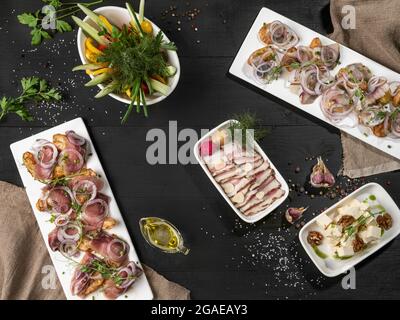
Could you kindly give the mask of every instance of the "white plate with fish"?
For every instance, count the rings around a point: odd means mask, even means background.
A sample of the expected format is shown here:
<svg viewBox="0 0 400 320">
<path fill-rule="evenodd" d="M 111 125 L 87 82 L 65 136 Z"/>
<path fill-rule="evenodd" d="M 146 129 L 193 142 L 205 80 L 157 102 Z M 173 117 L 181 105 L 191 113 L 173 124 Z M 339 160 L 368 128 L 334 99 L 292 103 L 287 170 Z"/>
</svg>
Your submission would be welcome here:
<svg viewBox="0 0 400 320">
<path fill-rule="evenodd" d="M 238 52 L 228 72 L 264 91 L 277 97 L 372 146 L 400 160 L 400 93 L 399 74 L 364 56 L 344 46 L 338 44 L 326 37 L 267 8 L 262 8 L 256 18 Z M 261 32 L 263 28 L 281 36 L 283 30 L 292 37 L 286 44 L 295 46 L 283 50 L 286 62 L 282 62 L 284 58 L 277 58 L 282 50 L 270 45 L 266 45 L 272 38 Z M 335 64 L 321 66 L 321 60 L 328 61 L 330 55 L 336 57 Z M 328 59 L 326 54 L 321 58 L 322 52 L 328 52 Z M 297 74 L 295 69 L 301 67 Z M 268 82 L 260 81 L 260 77 Z M 277 78 L 276 81 L 267 77 Z"/>
</svg>

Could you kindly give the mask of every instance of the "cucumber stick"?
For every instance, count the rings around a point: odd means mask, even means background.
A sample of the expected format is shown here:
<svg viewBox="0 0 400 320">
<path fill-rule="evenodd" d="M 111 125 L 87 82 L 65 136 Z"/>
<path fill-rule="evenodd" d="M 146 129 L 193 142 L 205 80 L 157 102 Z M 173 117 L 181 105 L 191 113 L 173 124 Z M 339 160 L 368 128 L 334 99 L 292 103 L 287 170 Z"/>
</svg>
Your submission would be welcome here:
<svg viewBox="0 0 400 320">
<path fill-rule="evenodd" d="M 80 65 L 73 68 L 72 71 L 87 70 L 95 70 L 100 68 L 102 67 L 96 64 L 82 64 L 84 65 Z"/>
<path fill-rule="evenodd" d="M 136 27 L 138 29 L 136 30 L 141 30 L 141 26 L 136 22 L 137 20 L 137 18 L 136 13 L 132 7 L 129 3 L 126 3 L 126 7 L 129 13 L 131 18 L 131 22 L 132 26 Z"/>
<path fill-rule="evenodd" d="M 177 71 L 176 67 L 175 67 L 171 65 L 169 66 L 167 66 L 167 73 L 169 77 L 171 77 L 175 75 Z"/>
<path fill-rule="evenodd" d="M 145 0 L 140 0 L 139 9 L 139 21 L 141 24 L 144 20 L 144 12 L 145 4 Z"/>
<path fill-rule="evenodd" d="M 104 81 L 108 80 L 111 76 L 111 74 L 107 72 L 101 74 L 97 76 L 96 76 L 91 80 L 84 85 L 87 87 L 94 86 L 104 82 Z"/>
<path fill-rule="evenodd" d="M 102 27 L 106 28 L 106 27 L 103 22 L 96 13 L 95 13 L 91 10 L 85 6 L 81 4 L 77 4 L 78 7 L 94 22 L 99 26 Z"/>
<path fill-rule="evenodd" d="M 116 89 L 118 85 L 117 81 L 112 81 L 111 83 L 106 86 L 100 91 L 95 95 L 95 98 L 100 98 L 105 96 L 111 93 Z"/>
<path fill-rule="evenodd" d="M 75 16 L 72 16 L 72 18 L 77 25 L 86 33 L 96 41 L 100 44 L 105 45 L 107 45 L 107 43 L 104 38 L 98 35 L 98 31 L 93 27 L 87 23 L 83 21 L 79 18 Z"/>
<path fill-rule="evenodd" d="M 150 77 L 149 81 L 153 90 L 154 90 L 166 96 L 169 92 L 170 87 L 169 86 L 164 84 L 161 82 L 151 78 Z"/>
</svg>

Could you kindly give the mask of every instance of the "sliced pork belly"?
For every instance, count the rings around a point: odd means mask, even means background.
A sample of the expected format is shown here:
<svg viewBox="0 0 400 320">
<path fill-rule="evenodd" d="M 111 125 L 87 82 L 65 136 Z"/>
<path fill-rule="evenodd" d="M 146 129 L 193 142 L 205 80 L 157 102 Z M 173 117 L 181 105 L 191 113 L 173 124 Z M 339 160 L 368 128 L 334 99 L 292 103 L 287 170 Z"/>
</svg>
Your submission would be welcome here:
<svg viewBox="0 0 400 320">
<path fill-rule="evenodd" d="M 252 215 L 257 213 L 265 209 L 269 206 L 276 200 L 280 198 L 284 195 L 284 191 L 281 189 L 275 189 L 271 191 L 270 191 L 265 200 L 257 204 L 243 212 L 246 216 Z"/>
<path fill-rule="evenodd" d="M 117 283 L 111 279 L 106 279 L 104 286 L 104 294 L 106 298 L 111 299 L 115 299 L 119 296 L 125 293 L 132 285 L 136 280 L 136 279 L 142 275 L 143 271 L 140 267 L 133 262 L 129 262 L 127 265 L 119 270 L 117 275 L 121 282 Z"/>
</svg>

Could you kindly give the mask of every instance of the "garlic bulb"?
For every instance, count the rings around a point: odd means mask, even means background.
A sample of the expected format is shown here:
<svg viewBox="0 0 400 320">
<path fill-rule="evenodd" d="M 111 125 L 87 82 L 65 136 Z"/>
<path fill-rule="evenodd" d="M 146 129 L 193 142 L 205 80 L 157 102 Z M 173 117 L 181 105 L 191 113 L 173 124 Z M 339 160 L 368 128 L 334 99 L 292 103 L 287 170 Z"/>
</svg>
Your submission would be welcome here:
<svg viewBox="0 0 400 320">
<path fill-rule="evenodd" d="M 300 219 L 303 214 L 308 208 L 307 206 L 306 208 L 302 207 L 298 208 L 290 207 L 286 210 L 285 215 L 285 217 L 288 222 L 292 224 L 299 219 Z"/>
<path fill-rule="evenodd" d="M 332 187 L 335 183 L 335 179 L 333 175 L 326 166 L 324 162 L 321 157 L 317 157 L 317 163 L 313 168 L 312 172 L 310 176 L 310 183 L 313 187 L 318 188 L 327 188 Z"/>
</svg>

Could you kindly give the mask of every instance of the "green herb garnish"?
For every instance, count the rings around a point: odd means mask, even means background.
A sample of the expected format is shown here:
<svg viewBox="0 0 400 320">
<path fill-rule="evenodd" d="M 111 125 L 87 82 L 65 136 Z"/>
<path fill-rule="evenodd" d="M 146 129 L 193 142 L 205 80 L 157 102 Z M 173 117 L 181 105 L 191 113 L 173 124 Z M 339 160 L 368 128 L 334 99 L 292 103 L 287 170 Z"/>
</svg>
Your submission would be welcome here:
<svg viewBox="0 0 400 320">
<path fill-rule="evenodd" d="M 36 102 L 49 101 L 56 100 L 57 101 L 61 99 L 61 95 L 56 88 L 50 88 L 45 80 L 34 77 L 29 78 L 24 78 L 21 80 L 22 92 L 19 96 L 15 98 L 2 96 L 4 97 L 0 100 L 0 120 L 8 114 L 13 113 L 17 114 L 22 120 L 27 121 L 32 121 L 33 119 L 25 105 L 28 103 Z"/>
<path fill-rule="evenodd" d="M 114 91 L 124 93 L 127 88 L 132 88 L 131 104 L 123 117 L 122 123 L 126 121 L 135 103 L 137 112 L 140 112 L 140 105 L 142 102 L 144 115 L 147 116 L 147 109 L 143 84 L 146 83 L 148 88 L 152 86 L 148 84 L 152 75 L 157 75 L 166 78 L 170 76 L 167 61 L 164 55 L 164 50 L 177 50 L 176 46 L 171 42 L 165 42 L 161 31 L 155 36 L 137 31 L 133 31 L 125 26 L 120 30 L 113 28 L 112 37 L 119 40 L 113 42 L 104 50 L 102 55 L 98 58 L 99 62 L 106 63 L 113 67 L 112 78 L 115 84 Z"/>
<path fill-rule="evenodd" d="M 249 130 L 253 130 L 254 134 L 254 140 L 258 142 L 266 136 L 270 131 L 266 128 L 262 127 L 259 121 L 254 113 L 246 112 L 241 114 L 237 114 L 233 116 L 238 122 L 231 122 L 228 128 L 230 131 L 232 137 L 234 137 L 235 130 L 242 130 L 242 144 L 245 145 L 247 136 L 249 134 Z"/>
<path fill-rule="evenodd" d="M 27 25 L 31 29 L 30 33 L 32 37 L 31 42 L 32 45 L 39 45 L 43 39 L 51 39 L 53 34 L 56 32 L 62 33 L 71 31 L 72 29 L 71 25 L 63 19 L 66 18 L 79 11 L 76 2 L 72 3 L 63 3 L 59 0 L 42 0 L 44 7 L 32 13 L 23 13 L 17 16 L 18 20 L 21 24 Z M 91 3 L 83 3 L 81 4 L 87 7 L 103 2 L 99 0 Z M 54 23 L 54 29 L 49 33 L 50 27 L 49 23 Z"/>
</svg>

